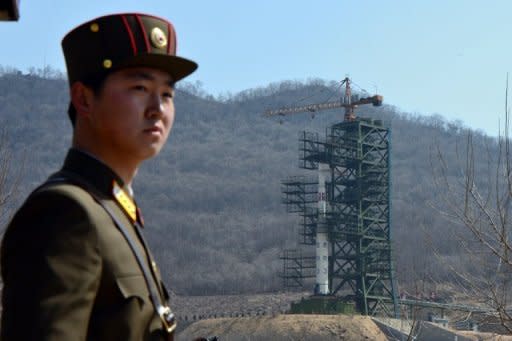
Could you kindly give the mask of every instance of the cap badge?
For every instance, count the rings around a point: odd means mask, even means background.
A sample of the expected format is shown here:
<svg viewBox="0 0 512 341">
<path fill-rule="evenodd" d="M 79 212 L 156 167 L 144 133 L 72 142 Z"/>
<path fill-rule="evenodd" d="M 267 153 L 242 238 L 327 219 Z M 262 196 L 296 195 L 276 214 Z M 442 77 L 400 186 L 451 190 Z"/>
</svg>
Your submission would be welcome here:
<svg viewBox="0 0 512 341">
<path fill-rule="evenodd" d="M 112 67 L 112 61 L 109 59 L 105 59 L 103 62 L 103 67 L 106 69 L 108 69 Z"/>
<path fill-rule="evenodd" d="M 151 36 L 151 41 L 154 47 L 159 48 L 163 48 L 167 46 L 167 38 L 164 32 L 158 27 L 154 27 L 151 31 L 150 38 Z"/>
</svg>

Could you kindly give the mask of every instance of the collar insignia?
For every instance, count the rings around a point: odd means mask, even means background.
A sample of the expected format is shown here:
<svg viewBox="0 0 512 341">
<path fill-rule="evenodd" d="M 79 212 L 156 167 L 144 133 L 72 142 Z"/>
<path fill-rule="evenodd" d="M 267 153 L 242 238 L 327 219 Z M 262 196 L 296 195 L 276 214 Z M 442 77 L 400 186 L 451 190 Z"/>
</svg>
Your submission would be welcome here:
<svg viewBox="0 0 512 341">
<path fill-rule="evenodd" d="M 134 202 L 124 189 L 123 190 L 114 179 L 113 186 L 113 190 L 112 192 L 114 197 L 119 204 L 128 216 L 131 218 L 132 222 L 135 222 L 137 218 L 137 208 Z"/>
</svg>

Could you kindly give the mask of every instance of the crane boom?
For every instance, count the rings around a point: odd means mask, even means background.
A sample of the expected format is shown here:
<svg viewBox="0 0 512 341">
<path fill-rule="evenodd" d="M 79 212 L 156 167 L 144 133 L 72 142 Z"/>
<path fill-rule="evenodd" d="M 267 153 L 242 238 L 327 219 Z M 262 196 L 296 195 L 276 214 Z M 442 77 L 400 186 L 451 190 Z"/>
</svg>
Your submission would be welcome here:
<svg viewBox="0 0 512 341">
<path fill-rule="evenodd" d="M 344 107 L 345 108 L 357 107 L 358 105 L 365 104 L 373 104 L 374 106 L 378 106 L 382 105 L 383 97 L 379 95 L 375 95 L 373 96 L 359 99 L 359 100 L 354 102 L 348 103 L 349 101 L 340 101 L 320 103 L 301 106 L 292 107 L 288 107 L 272 110 L 268 110 L 265 112 L 265 116 L 285 115 L 304 112 L 316 112 L 322 110 L 326 110 Z"/>
<path fill-rule="evenodd" d="M 345 121 L 353 121 L 356 117 L 353 110 L 359 105 L 367 104 L 371 104 L 374 106 L 381 106 L 383 101 L 383 96 L 379 95 L 369 96 L 371 97 L 358 98 L 354 101 L 351 93 L 350 80 L 347 76 L 342 82 L 345 86 L 345 96 L 342 97 L 340 101 L 328 102 L 291 107 L 286 107 L 272 110 L 268 110 L 263 114 L 268 117 L 281 115 L 280 116 L 304 112 L 316 112 L 322 110 L 326 110 L 338 108 L 345 108 Z"/>
</svg>

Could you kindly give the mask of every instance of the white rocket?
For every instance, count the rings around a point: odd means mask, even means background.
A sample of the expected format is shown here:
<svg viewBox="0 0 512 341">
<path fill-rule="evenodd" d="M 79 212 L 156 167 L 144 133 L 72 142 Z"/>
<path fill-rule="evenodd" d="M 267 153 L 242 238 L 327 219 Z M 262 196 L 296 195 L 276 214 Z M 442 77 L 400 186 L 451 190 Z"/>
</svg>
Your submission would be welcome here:
<svg viewBox="0 0 512 341">
<path fill-rule="evenodd" d="M 328 259 L 329 253 L 329 246 L 328 235 L 326 227 L 327 200 L 326 185 L 326 180 L 330 173 L 329 165 L 324 163 L 319 163 L 318 202 L 318 210 L 319 214 L 316 235 L 316 283 L 315 288 L 316 294 L 325 295 L 329 294 Z"/>
</svg>

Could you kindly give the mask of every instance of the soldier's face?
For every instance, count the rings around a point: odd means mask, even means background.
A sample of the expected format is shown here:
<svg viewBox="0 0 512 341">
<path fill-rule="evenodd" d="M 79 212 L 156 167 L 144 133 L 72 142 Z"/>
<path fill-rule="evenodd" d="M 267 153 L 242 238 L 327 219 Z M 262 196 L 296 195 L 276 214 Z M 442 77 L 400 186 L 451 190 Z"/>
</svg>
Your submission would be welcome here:
<svg viewBox="0 0 512 341">
<path fill-rule="evenodd" d="M 128 162 L 139 162 L 157 154 L 166 142 L 174 121 L 175 114 L 173 98 L 174 94 L 171 77 L 165 72 L 152 68 L 138 67 L 125 69 L 112 73 L 107 77 L 99 94 L 93 96 L 91 108 L 88 116 L 93 137 L 101 150 L 102 156 Z"/>
</svg>

